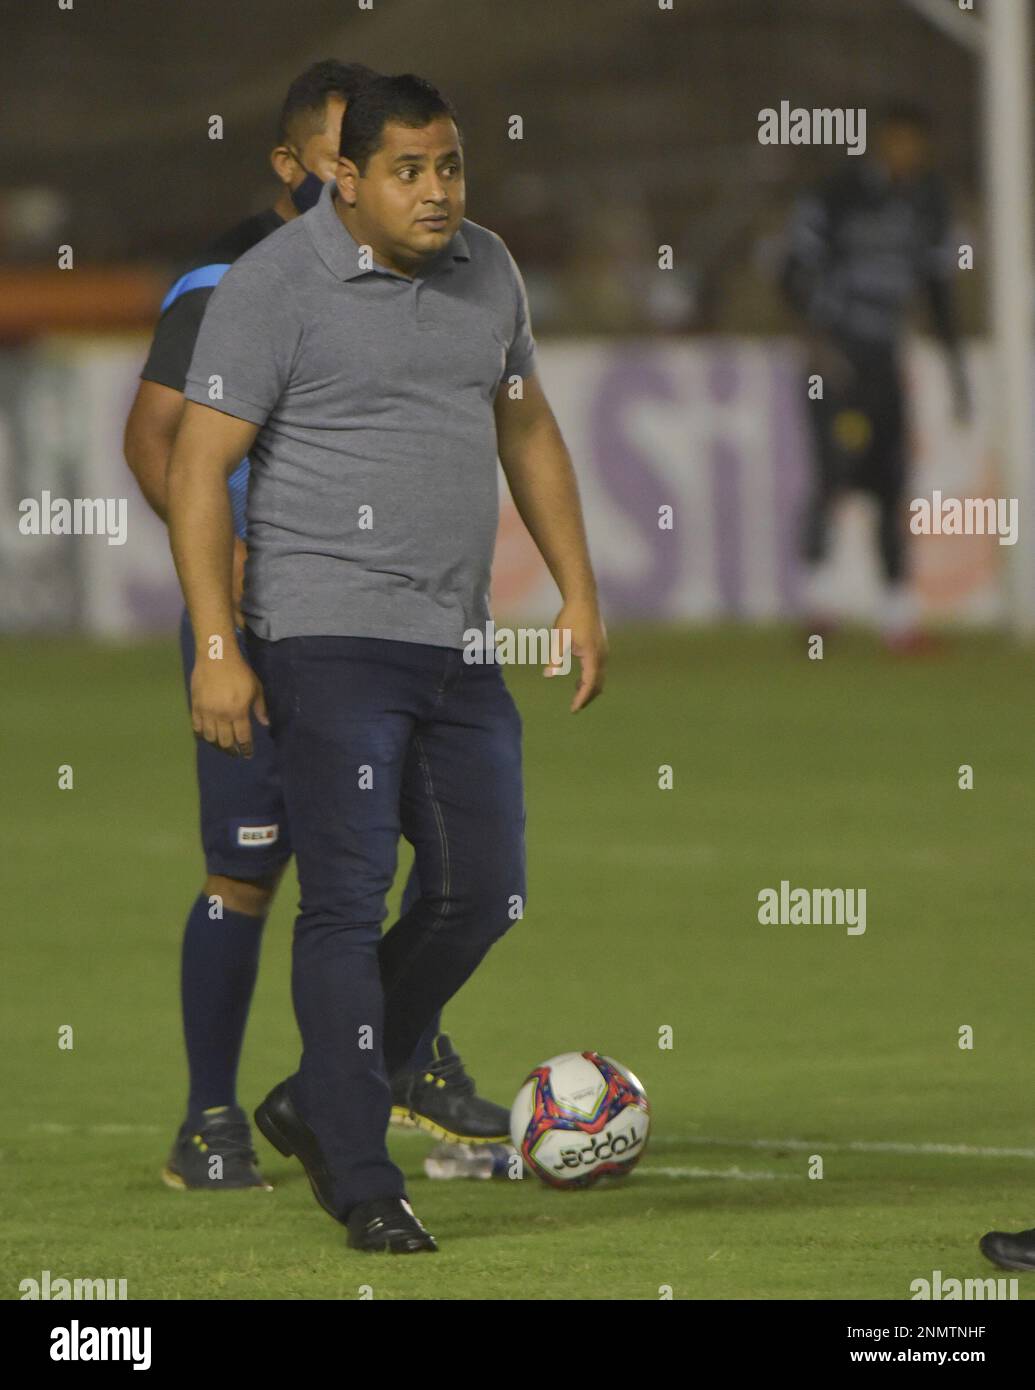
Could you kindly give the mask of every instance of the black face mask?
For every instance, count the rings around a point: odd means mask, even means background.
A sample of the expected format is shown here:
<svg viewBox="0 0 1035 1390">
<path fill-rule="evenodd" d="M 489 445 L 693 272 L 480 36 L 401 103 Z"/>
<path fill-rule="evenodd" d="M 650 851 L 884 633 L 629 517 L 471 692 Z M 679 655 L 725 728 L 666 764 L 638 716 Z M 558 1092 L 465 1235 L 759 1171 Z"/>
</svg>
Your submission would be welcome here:
<svg viewBox="0 0 1035 1390">
<path fill-rule="evenodd" d="M 299 214 L 304 214 L 317 204 L 325 185 L 323 181 L 313 172 L 306 170 L 306 175 L 304 179 L 291 193 L 291 199 Z M 306 168 L 298 161 L 301 168 Z"/>
</svg>

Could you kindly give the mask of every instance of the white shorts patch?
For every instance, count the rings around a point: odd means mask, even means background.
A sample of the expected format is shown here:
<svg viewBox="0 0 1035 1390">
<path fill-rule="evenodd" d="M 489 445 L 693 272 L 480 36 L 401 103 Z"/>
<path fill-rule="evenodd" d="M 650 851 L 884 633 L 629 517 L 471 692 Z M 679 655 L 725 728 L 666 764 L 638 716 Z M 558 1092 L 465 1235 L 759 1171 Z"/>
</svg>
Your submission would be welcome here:
<svg viewBox="0 0 1035 1390">
<path fill-rule="evenodd" d="M 279 825 L 275 824 L 267 826 L 239 826 L 237 836 L 238 846 L 251 847 L 269 845 L 275 843 L 279 837 Z"/>
</svg>

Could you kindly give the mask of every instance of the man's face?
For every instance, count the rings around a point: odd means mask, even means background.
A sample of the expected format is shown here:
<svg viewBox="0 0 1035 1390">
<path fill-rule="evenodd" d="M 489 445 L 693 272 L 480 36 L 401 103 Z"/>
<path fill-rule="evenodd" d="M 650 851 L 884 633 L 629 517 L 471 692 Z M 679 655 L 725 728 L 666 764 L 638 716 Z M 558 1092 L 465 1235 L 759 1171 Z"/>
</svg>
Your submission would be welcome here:
<svg viewBox="0 0 1035 1390">
<path fill-rule="evenodd" d="M 338 172 L 338 191 L 355 212 L 355 228 L 381 255 L 404 264 L 425 262 L 446 246 L 458 228 L 465 212 L 465 183 L 459 137 L 454 121 L 443 115 L 419 130 L 389 122 L 383 130 L 381 146 L 370 158 L 362 176 L 348 160 L 342 160 Z"/>
<path fill-rule="evenodd" d="M 301 184 L 309 170 L 324 182 L 334 179 L 337 166 L 341 126 L 347 103 L 340 96 L 330 95 L 327 99 L 322 129 L 312 134 L 299 145 L 288 146 L 302 163 L 294 162 L 295 173 L 290 184 L 292 191 Z"/>
</svg>

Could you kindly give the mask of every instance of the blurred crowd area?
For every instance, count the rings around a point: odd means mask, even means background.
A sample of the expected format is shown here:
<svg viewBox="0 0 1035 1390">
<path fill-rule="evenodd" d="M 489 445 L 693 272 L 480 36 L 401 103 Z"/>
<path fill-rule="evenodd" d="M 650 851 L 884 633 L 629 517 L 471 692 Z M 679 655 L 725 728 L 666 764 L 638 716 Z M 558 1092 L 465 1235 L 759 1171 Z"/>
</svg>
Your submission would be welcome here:
<svg viewBox="0 0 1035 1390">
<path fill-rule="evenodd" d="M 787 219 L 795 195 L 848 157 L 839 149 L 759 145 L 757 112 L 765 106 L 868 107 L 907 100 L 925 107 L 934 122 L 937 159 L 952 189 L 959 240 L 978 244 L 982 236 L 978 82 L 975 57 L 919 13 L 912 0 L 676 0 L 669 11 L 653 0 L 381 0 L 368 12 L 325 0 L 296 0 L 286 27 L 282 0 L 108 0 L 67 11 L 34 0 L 8 14 L 1 64 L 8 112 L 20 113 L 15 137 L 5 141 L 0 217 L 0 273 L 8 312 L 0 312 L 0 336 L 10 343 L 39 327 L 146 327 L 178 265 L 225 227 L 271 203 L 276 189 L 266 166 L 279 103 L 290 79 L 314 59 L 333 55 L 388 71 L 415 70 L 435 81 L 458 105 L 468 154 L 468 215 L 503 234 L 525 275 L 538 334 L 774 333 L 792 326 L 775 280 Z M 981 330 L 984 294 L 980 255 L 974 273 L 959 279 L 963 331 Z M 74 248 L 77 286 L 54 266 L 60 245 Z M 224 118 L 224 139 L 207 138 L 211 114 Z M 658 247 L 672 247 L 672 270 L 658 271 Z M 523 139 L 507 138 L 512 115 L 523 117 Z"/>
</svg>

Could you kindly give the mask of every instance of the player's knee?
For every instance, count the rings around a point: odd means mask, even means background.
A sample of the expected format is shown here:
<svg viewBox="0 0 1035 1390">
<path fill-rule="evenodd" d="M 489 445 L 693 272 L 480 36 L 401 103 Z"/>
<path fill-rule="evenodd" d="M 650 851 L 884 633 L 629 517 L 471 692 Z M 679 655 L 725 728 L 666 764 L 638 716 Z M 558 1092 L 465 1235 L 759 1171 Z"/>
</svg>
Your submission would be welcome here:
<svg viewBox="0 0 1035 1390">
<path fill-rule="evenodd" d="M 221 875 L 208 875 L 204 891 L 208 897 L 220 897 L 225 909 L 243 915 L 262 918 L 268 914 L 280 877 L 279 872 L 256 879 L 239 879 Z"/>
</svg>

